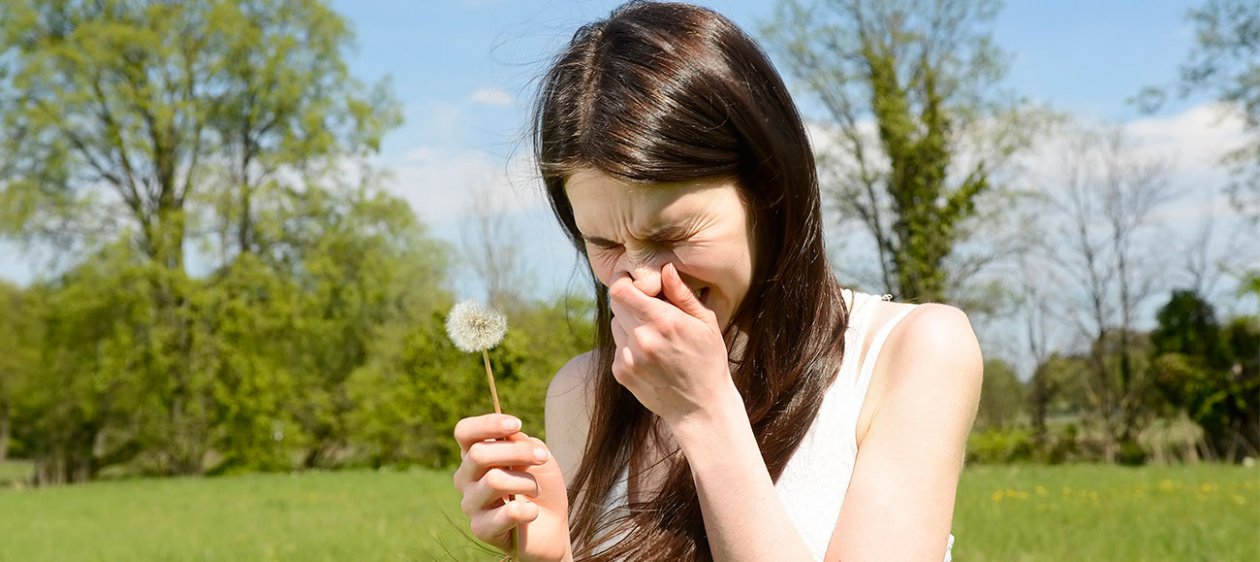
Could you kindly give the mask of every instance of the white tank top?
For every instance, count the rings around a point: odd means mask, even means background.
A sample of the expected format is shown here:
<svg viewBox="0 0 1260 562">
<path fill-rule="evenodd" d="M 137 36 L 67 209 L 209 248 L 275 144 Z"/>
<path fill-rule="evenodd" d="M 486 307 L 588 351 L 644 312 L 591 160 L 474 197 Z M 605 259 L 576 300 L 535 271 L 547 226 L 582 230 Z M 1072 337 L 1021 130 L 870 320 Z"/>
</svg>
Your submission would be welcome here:
<svg viewBox="0 0 1260 562">
<path fill-rule="evenodd" d="M 913 309 L 908 307 L 891 318 L 877 332 L 863 356 L 862 346 L 871 330 L 875 310 L 884 298 L 845 289 L 843 293 L 850 312 L 848 328 L 845 335 L 845 354 L 837 377 L 825 394 L 815 419 L 775 485 L 777 496 L 814 560 L 822 562 L 837 522 L 846 492 L 852 476 L 857 452 L 856 432 L 858 419 L 879 353 L 894 326 Z M 624 468 L 611 490 L 607 509 L 624 509 L 628 470 Z M 950 562 L 954 536 L 950 534 L 944 560 Z"/>
</svg>

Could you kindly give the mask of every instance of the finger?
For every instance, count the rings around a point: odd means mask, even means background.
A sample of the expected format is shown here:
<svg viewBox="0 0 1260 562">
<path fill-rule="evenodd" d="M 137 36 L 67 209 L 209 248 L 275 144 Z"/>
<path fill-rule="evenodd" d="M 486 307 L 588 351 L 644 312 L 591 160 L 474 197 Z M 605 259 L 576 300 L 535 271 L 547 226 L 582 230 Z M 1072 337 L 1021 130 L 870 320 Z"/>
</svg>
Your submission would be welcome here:
<svg viewBox="0 0 1260 562">
<path fill-rule="evenodd" d="M 661 276 L 664 293 L 670 302 L 687 314 L 693 317 L 707 322 L 712 314 L 703 304 L 681 278 L 675 266 L 670 262 L 663 267 Z"/>
<path fill-rule="evenodd" d="M 661 307 L 668 306 L 658 299 L 648 296 L 636 287 L 629 276 L 617 278 L 610 286 L 608 292 L 611 304 L 619 305 L 626 315 L 632 316 L 640 322 L 648 322 L 660 314 Z"/>
<path fill-rule="evenodd" d="M 627 347 L 618 347 L 614 352 L 614 359 L 611 366 L 611 370 L 614 380 L 620 384 L 625 386 L 631 383 L 631 376 L 633 372 L 635 363 L 632 351 Z"/>
<path fill-rule="evenodd" d="M 620 323 L 624 331 L 628 332 L 632 330 L 636 327 L 645 323 L 633 314 L 629 308 L 617 301 L 610 300 L 610 310 L 612 313 L 613 321 Z"/>
<path fill-rule="evenodd" d="M 464 418 L 457 423 L 454 431 L 454 435 L 459 444 L 462 453 L 466 453 L 470 447 L 475 443 L 488 440 L 504 438 L 519 431 L 521 427 L 521 420 L 510 415 L 496 414 L 486 414 L 486 415 Z"/>
<path fill-rule="evenodd" d="M 543 464 L 551 457 L 548 449 L 544 446 L 540 446 L 528 440 L 519 441 L 485 441 L 472 444 L 464 458 L 464 463 L 470 467 L 465 475 L 473 481 L 481 479 L 490 469 L 520 466 L 531 466 Z"/>
<path fill-rule="evenodd" d="M 506 503 L 502 506 L 494 509 L 483 511 L 472 517 L 470 521 L 472 533 L 479 539 L 502 548 L 507 545 L 510 531 L 518 525 L 534 521 L 539 515 L 538 507 L 528 500 L 518 499 Z"/>
<path fill-rule="evenodd" d="M 524 496 L 536 499 L 541 492 L 537 480 L 527 472 L 496 468 L 490 470 L 475 484 L 468 491 L 461 502 L 461 509 L 467 513 L 474 513 L 481 510 L 492 508 L 503 502 L 505 497 L 514 496 Z"/>
<path fill-rule="evenodd" d="M 628 337 L 629 332 L 624 323 L 623 317 L 614 315 L 610 322 L 610 327 L 614 342 L 617 347 L 624 347 L 628 345 L 629 341 Z"/>
</svg>

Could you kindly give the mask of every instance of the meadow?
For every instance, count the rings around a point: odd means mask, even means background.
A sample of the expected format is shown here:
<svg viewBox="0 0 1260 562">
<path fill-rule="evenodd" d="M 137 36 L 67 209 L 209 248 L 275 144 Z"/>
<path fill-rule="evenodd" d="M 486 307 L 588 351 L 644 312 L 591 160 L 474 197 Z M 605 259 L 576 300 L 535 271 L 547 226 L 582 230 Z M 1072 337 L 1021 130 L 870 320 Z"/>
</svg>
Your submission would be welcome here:
<svg viewBox="0 0 1260 562">
<path fill-rule="evenodd" d="M 322 472 L 248 475 L 205 479 L 128 479 L 49 489 L 21 489 L 12 483 L 25 467 L 0 464 L 0 561 L 340 561 L 496 560 L 495 556 L 479 551 L 464 534 L 465 523 L 447 473 L 427 470 Z M 957 538 L 954 561 L 1111 560 L 1248 561 L 1260 558 L 1260 468 L 1206 465 L 1129 468 L 1097 465 L 1047 466 L 1029 465 L 968 467 L 961 482 L 953 530 Z"/>
</svg>

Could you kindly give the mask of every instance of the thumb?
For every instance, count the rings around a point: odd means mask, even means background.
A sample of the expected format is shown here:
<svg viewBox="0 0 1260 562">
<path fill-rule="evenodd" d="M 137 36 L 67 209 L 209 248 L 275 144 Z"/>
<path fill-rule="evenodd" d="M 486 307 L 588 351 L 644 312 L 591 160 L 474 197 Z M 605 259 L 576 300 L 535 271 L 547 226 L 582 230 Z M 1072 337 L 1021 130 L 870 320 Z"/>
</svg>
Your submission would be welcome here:
<svg viewBox="0 0 1260 562">
<path fill-rule="evenodd" d="M 691 290 L 683 281 L 672 263 L 667 263 L 662 269 L 662 282 L 664 293 L 670 302 L 689 315 L 702 320 L 707 320 L 710 312 L 697 298 Z"/>
</svg>

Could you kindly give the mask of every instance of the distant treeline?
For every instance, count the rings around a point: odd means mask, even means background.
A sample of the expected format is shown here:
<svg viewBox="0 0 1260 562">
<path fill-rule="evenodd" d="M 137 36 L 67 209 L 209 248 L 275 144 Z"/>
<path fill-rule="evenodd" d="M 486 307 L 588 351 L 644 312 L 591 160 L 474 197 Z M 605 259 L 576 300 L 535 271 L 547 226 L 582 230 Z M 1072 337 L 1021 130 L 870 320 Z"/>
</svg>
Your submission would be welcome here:
<svg viewBox="0 0 1260 562">
<path fill-rule="evenodd" d="M 1055 351 L 1039 364 L 1030 380 L 1021 381 L 1009 365 L 998 359 L 987 361 L 977 425 L 969 444 L 968 458 L 980 462 L 1039 461 L 1043 462 L 1102 461 L 1141 464 L 1152 458 L 1162 461 L 1199 460 L 1239 461 L 1260 456 L 1260 319 L 1245 316 L 1219 322 L 1211 305 L 1194 291 L 1175 291 L 1158 313 L 1158 325 L 1153 331 L 1129 333 L 1127 338 L 1111 330 L 1085 353 L 1067 354 Z M 1260 284 L 1254 284 L 1250 291 L 1260 296 Z"/>
</svg>

